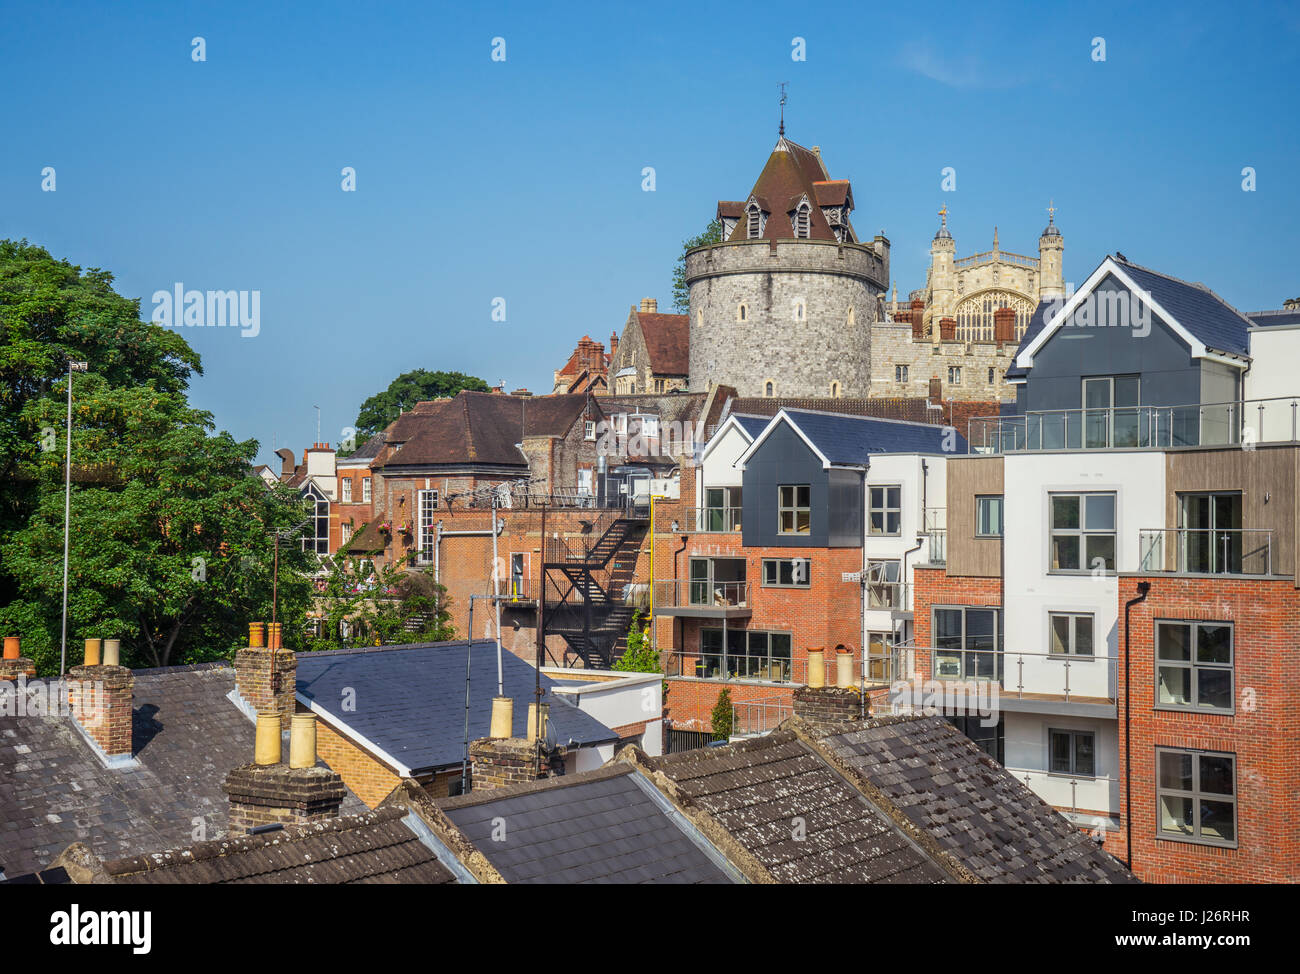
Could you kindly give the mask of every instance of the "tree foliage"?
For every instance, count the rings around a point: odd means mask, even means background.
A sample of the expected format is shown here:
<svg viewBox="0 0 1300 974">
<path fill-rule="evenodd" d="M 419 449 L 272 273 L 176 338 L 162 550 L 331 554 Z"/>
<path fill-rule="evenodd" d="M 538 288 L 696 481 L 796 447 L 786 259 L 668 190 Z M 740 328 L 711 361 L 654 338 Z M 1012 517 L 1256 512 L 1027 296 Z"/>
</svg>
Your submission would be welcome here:
<svg viewBox="0 0 1300 974">
<path fill-rule="evenodd" d="M 360 559 L 345 559 L 333 568 L 314 602 L 314 614 L 321 619 L 320 632 L 309 641 L 308 648 L 314 650 L 440 641 L 456 638 L 445 587 L 436 582 L 431 571 L 411 569 L 402 574 L 391 564 L 376 572 Z"/>
<path fill-rule="evenodd" d="M 383 429 L 418 402 L 437 398 L 453 396 L 462 390 L 488 392 L 490 388 L 484 380 L 458 372 L 430 371 L 419 369 L 397 376 L 385 390 L 370 397 L 362 403 L 355 425 L 358 444 Z"/>
<path fill-rule="evenodd" d="M 674 267 L 672 288 L 674 311 L 679 314 L 689 313 L 689 291 L 686 281 L 686 253 L 694 248 L 718 243 L 722 241 L 722 226 L 720 221 L 716 218 L 709 222 L 701 233 L 683 242 L 682 250 Z"/>
<path fill-rule="evenodd" d="M 80 641 L 88 637 L 121 638 L 126 666 L 154 666 L 219 659 L 246 642 L 247 621 L 270 618 L 275 531 L 290 532 L 280 546 L 278 618 L 284 622 L 285 642 L 292 648 L 300 639 L 310 588 L 306 573 L 311 564 L 291 530 L 307 518 L 300 499 L 285 487 L 269 488 L 250 472 L 258 444 L 214 432 L 211 414 L 190 407 L 185 394 L 191 374 L 200 372 L 200 359 L 177 332 L 139 320 L 139 302 L 114 293 L 110 273 L 74 267 L 25 242 L 0 241 L 0 377 L 0 629 L 21 636 L 41 675 L 57 672 L 62 609 L 67 360 L 86 360 L 89 369 L 73 378 L 71 529 L 68 583 L 68 664 L 81 660 Z"/>
<path fill-rule="evenodd" d="M 729 740 L 733 727 L 733 713 L 732 702 L 729 689 L 723 687 L 711 712 L 711 727 L 716 740 Z"/>
</svg>

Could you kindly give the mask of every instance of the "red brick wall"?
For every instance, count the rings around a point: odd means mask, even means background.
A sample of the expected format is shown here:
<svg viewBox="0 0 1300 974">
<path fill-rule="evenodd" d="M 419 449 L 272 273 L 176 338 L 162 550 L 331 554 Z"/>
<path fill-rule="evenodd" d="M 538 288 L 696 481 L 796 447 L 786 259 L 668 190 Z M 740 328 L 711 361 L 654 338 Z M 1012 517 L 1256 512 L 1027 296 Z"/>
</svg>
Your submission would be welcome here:
<svg viewBox="0 0 1300 974">
<path fill-rule="evenodd" d="M 746 683 L 727 681 L 673 678 L 667 678 L 668 694 L 664 715 L 677 730 L 711 730 L 711 713 L 723 688 L 729 689 L 732 703 L 792 701 L 793 689 L 791 685 Z"/>
<path fill-rule="evenodd" d="M 1295 683 L 1300 656 L 1300 599 L 1291 580 L 1152 576 L 1123 578 L 1121 586 L 1118 644 L 1122 656 L 1125 637 L 1123 603 L 1135 595 L 1137 581 L 1151 581 L 1148 600 L 1133 607 L 1129 688 L 1123 686 L 1122 660 L 1118 707 L 1121 768 L 1125 749 L 1125 694 L 1131 688 L 1133 839 L 1133 870 L 1148 882 L 1300 882 L 1300 815 L 1295 804 L 1300 777 L 1294 750 L 1300 735 L 1300 698 Z M 1171 746 L 1235 753 L 1238 849 L 1225 849 L 1156 837 L 1155 747 Z M 1234 664 L 1235 714 L 1228 715 L 1155 710 L 1154 626 L 1155 619 L 1229 621 L 1234 624 Z M 1126 830 L 1123 826 L 1106 848 L 1123 858 Z M 1121 770 L 1121 809 L 1124 805 L 1123 774 Z"/>
<path fill-rule="evenodd" d="M 931 677 L 932 607 L 938 605 L 1002 606 L 1003 591 L 1001 577 L 956 576 L 948 574 L 945 569 L 914 567 L 913 579 L 914 615 L 913 623 L 915 675 L 922 680 Z"/>
</svg>

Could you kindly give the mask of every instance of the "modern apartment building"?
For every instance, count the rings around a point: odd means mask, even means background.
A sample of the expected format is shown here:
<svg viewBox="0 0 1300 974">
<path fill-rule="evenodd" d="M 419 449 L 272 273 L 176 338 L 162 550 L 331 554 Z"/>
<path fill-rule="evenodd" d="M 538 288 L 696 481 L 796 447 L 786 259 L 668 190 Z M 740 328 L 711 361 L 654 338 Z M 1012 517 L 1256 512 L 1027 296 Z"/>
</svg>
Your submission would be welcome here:
<svg viewBox="0 0 1300 974">
<path fill-rule="evenodd" d="M 915 569 L 915 639 L 899 662 L 912 687 L 893 695 L 897 710 L 919 705 L 925 681 L 935 681 L 959 704 L 996 695 L 997 722 L 967 719 L 967 732 L 1017 776 L 1149 881 L 1297 881 L 1296 811 L 1282 796 L 1295 794 L 1300 777 L 1289 757 L 1297 740 L 1297 692 L 1286 674 L 1300 659 L 1300 601 L 1296 571 L 1299 396 L 1278 394 L 1300 385 L 1284 376 L 1300 345 L 1300 331 L 1282 318 L 1242 315 L 1209 290 L 1116 258 L 1108 258 L 1070 300 L 1039 307 L 1007 377 L 1018 385 L 1018 414 L 971 421 L 971 455 L 948 462 L 946 563 Z"/>
</svg>

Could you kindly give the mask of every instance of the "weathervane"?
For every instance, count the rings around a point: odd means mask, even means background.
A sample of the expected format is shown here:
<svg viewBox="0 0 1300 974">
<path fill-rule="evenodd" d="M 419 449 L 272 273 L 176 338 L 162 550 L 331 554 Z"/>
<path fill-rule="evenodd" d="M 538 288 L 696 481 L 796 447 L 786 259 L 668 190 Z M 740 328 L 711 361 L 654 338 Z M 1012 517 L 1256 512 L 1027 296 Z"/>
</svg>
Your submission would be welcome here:
<svg viewBox="0 0 1300 974">
<path fill-rule="evenodd" d="M 1054 204 L 1054 200 L 1049 199 L 1049 207 L 1047 208 L 1049 213 L 1049 225 L 1054 223 L 1054 215 L 1055 209 Z"/>
<path fill-rule="evenodd" d="M 780 101 L 780 120 L 779 135 L 784 136 L 784 107 L 787 102 L 788 98 L 786 91 L 787 82 L 782 82 L 779 86 L 781 90 Z"/>
</svg>

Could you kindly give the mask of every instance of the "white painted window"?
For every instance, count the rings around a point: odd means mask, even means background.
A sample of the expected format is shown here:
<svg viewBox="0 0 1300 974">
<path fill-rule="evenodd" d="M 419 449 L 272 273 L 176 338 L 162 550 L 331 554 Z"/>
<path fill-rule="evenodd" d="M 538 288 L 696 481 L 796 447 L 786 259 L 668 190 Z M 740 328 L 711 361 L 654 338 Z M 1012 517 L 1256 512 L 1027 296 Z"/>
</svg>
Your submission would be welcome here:
<svg viewBox="0 0 1300 974">
<path fill-rule="evenodd" d="M 362 479 L 362 501 L 366 503 L 370 502 L 372 499 L 372 480 L 369 476 Z"/>
<path fill-rule="evenodd" d="M 421 563 L 428 564 L 435 560 L 436 533 L 435 522 L 438 500 L 438 490 L 420 490 L 418 494 L 417 508 L 418 512 L 418 558 Z"/>
<path fill-rule="evenodd" d="M 346 477 L 341 480 L 342 500 L 343 503 L 352 503 L 352 481 L 351 477 Z"/>
</svg>

